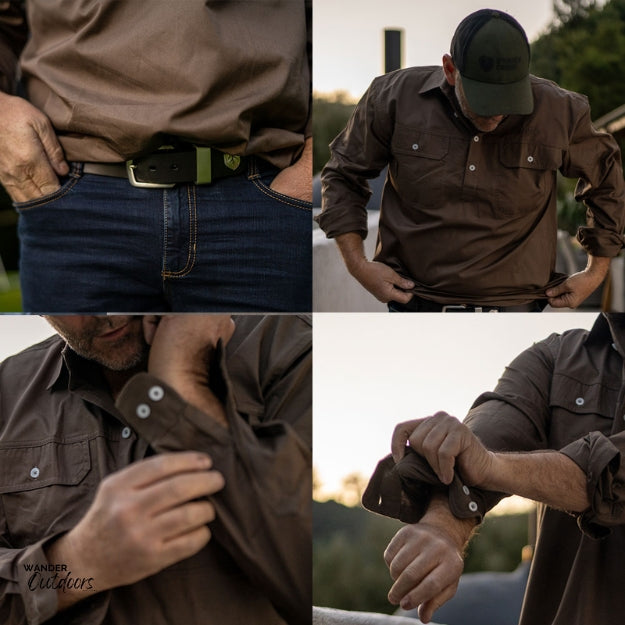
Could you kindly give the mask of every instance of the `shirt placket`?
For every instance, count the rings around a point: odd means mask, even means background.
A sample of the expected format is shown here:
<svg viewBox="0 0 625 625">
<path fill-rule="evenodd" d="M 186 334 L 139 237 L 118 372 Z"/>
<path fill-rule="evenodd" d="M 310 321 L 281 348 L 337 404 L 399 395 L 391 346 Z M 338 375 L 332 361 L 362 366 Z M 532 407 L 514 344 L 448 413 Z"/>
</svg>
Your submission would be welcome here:
<svg viewBox="0 0 625 625">
<path fill-rule="evenodd" d="M 483 142 L 483 136 L 479 134 L 473 134 L 470 139 L 465 163 L 464 172 L 462 193 L 463 201 L 471 201 L 476 195 L 480 188 L 480 181 L 485 179 L 483 170 L 485 166 Z"/>
</svg>

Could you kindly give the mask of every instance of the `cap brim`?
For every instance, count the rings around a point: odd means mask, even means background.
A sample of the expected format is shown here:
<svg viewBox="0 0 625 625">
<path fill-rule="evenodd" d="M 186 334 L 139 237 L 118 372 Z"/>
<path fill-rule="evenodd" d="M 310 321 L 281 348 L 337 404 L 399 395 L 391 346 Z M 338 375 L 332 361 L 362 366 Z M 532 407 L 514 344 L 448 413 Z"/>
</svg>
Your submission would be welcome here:
<svg viewBox="0 0 625 625">
<path fill-rule="evenodd" d="M 462 86 L 469 106 L 472 112 L 479 116 L 487 117 L 512 114 L 528 115 L 533 112 L 534 105 L 529 74 L 519 82 L 504 84 L 495 84 L 476 81 L 462 76 Z"/>
</svg>

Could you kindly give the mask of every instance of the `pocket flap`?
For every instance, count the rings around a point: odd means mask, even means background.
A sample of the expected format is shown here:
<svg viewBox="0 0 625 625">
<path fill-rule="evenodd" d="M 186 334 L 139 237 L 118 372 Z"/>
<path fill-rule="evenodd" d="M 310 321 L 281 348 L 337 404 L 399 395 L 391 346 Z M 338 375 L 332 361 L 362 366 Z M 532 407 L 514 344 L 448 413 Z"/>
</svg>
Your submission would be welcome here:
<svg viewBox="0 0 625 625">
<path fill-rule="evenodd" d="M 614 407 L 617 403 L 618 390 L 607 387 L 600 384 L 585 384 L 581 382 L 556 373 L 553 381 L 550 400 L 550 406 L 563 408 L 569 412 L 581 415 L 586 414 L 595 414 L 609 419 L 613 418 Z"/>
<path fill-rule="evenodd" d="M 2 469 L 0 476 L 0 494 L 37 489 L 54 484 L 63 485 L 75 485 L 81 482 L 89 471 L 91 466 L 88 440 L 69 443 L 64 443 L 53 441 L 33 444 L 29 446 L 0 447 L 0 465 Z"/>
<path fill-rule="evenodd" d="M 562 164 L 562 151 L 556 148 L 542 145 L 522 142 L 508 142 L 500 145 L 500 161 L 505 167 L 512 168 L 518 168 L 542 170 L 557 170 Z"/>
<path fill-rule="evenodd" d="M 437 160 L 443 159 L 447 154 L 449 150 L 449 137 L 434 134 L 399 124 L 397 124 L 392 139 L 392 149 L 394 153 Z"/>
</svg>

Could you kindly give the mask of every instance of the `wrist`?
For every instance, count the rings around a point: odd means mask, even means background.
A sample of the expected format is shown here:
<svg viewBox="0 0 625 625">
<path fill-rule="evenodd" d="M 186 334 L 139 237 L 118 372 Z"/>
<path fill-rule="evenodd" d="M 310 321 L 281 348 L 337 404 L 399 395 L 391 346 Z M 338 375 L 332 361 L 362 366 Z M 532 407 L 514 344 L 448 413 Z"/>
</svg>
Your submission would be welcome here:
<svg viewBox="0 0 625 625">
<path fill-rule="evenodd" d="M 461 519 L 454 516 L 449 507 L 446 495 L 436 495 L 432 500 L 426 512 L 419 523 L 435 529 L 451 541 L 459 553 L 462 554 L 478 522 L 476 517 L 471 517 L 467 519 Z"/>
</svg>

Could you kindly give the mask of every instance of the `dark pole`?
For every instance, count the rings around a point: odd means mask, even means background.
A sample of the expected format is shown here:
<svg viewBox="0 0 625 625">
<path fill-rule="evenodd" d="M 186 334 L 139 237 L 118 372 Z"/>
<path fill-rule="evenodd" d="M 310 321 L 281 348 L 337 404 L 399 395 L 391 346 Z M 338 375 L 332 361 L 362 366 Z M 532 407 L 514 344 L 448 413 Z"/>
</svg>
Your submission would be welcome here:
<svg viewBox="0 0 625 625">
<path fill-rule="evenodd" d="M 403 30 L 397 29 L 385 29 L 384 33 L 385 49 L 385 73 L 401 69 L 402 65 L 402 48 Z"/>
</svg>

